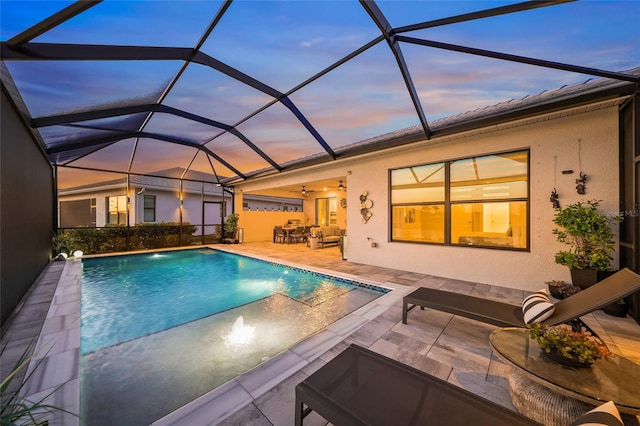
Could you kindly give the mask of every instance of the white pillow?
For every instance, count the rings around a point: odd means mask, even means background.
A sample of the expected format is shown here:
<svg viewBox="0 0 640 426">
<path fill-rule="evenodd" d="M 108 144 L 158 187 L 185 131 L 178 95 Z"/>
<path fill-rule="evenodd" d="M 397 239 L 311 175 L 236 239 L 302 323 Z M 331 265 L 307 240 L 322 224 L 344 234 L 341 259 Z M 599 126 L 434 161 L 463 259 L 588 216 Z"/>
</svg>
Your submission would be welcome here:
<svg viewBox="0 0 640 426">
<path fill-rule="evenodd" d="M 551 302 L 546 289 L 542 289 L 524 298 L 522 305 L 523 317 L 525 324 L 530 324 L 536 322 L 541 322 L 551 317 L 555 309 L 555 305 Z"/>
<path fill-rule="evenodd" d="M 619 413 L 613 401 L 609 401 L 589 411 L 582 416 L 571 423 L 571 426 L 623 426 L 623 423 Z"/>
</svg>

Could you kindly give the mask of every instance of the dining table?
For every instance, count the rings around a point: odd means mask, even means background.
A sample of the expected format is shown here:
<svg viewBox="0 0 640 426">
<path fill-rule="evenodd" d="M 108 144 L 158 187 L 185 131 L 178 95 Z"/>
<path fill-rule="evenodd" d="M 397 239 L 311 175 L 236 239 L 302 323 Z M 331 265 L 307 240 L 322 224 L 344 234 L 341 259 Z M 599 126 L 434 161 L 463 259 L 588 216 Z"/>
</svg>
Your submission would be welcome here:
<svg viewBox="0 0 640 426">
<path fill-rule="evenodd" d="M 289 243 L 291 239 L 291 235 L 295 232 L 298 227 L 296 226 L 283 226 L 282 229 L 284 234 L 284 238 L 283 243 L 285 242 Z M 273 241 L 275 244 L 276 240 L 276 229 L 274 226 L 273 235 Z"/>
</svg>

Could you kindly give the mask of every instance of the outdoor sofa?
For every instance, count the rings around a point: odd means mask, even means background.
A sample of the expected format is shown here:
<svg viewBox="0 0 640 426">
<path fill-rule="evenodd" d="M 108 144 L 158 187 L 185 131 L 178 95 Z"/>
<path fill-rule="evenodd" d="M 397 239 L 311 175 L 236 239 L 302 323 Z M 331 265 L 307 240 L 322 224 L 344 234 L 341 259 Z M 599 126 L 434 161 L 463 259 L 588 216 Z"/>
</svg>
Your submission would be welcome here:
<svg viewBox="0 0 640 426">
<path fill-rule="evenodd" d="M 417 306 L 422 309 L 427 308 L 450 313 L 502 327 L 525 327 L 522 305 L 516 305 L 469 295 L 430 288 L 420 287 L 403 298 L 403 315 L 402 322 L 406 325 L 408 312 Z M 582 316 L 602 308 L 607 305 L 623 299 L 640 290 L 640 276 L 626 267 L 616 273 L 581 291 L 576 294 L 561 300 L 553 304 L 553 313 L 546 319 L 539 321 L 544 324 L 554 325 L 576 321 Z"/>
<path fill-rule="evenodd" d="M 344 232 L 343 230 L 336 226 L 327 226 L 325 227 L 315 228 L 316 235 L 318 238 L 318 246 L 322 248 L 329 245 L 339 245 Z"/>
</svg>

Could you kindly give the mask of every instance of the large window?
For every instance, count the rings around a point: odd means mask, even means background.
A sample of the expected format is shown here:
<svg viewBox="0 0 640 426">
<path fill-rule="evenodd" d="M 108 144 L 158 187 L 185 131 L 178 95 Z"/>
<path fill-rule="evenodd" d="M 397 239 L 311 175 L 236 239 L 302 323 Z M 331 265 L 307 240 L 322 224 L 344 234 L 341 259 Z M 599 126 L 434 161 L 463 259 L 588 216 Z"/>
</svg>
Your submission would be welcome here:
<svg viewBox="0 0 640 426">
<path fill-rule="evenodd" d="M 123 195 L 121 196 L 117 196 L 107 197 L 107 224 L 116 225 L 126 225 L 127 205 L 127 197 Z"/>
<path fill-rule="evenodd" d="M 496 154 L 390 170 L 391 196 L 391 240 L 396 241 L 423 242 L 456 245 L 526 249 L 528 245 L 528 210 L 529 150 Z"/>
</svg>

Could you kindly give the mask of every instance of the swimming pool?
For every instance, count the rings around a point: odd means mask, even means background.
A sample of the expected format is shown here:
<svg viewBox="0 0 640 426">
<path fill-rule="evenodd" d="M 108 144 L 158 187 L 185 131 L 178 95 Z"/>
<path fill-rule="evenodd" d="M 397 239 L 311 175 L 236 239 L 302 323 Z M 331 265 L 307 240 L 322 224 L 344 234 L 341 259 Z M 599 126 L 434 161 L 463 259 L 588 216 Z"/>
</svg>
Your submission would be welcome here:
<svg viewBox="0 0 640 426">
<path fill-rule="evenodd" d="M 210 249 L 199 249 L 83 260 L 81 392 L 81 413 L 92 424 L 148 424 L 216 387 L 251 369 L 383 294 L 386 289 L 328 276 Z M 134 405 L 137 409 L 124 411 L 112 409 Z M 170 300 L 163 300 L 162 294 L 168 295 Z"/>
</svg>

